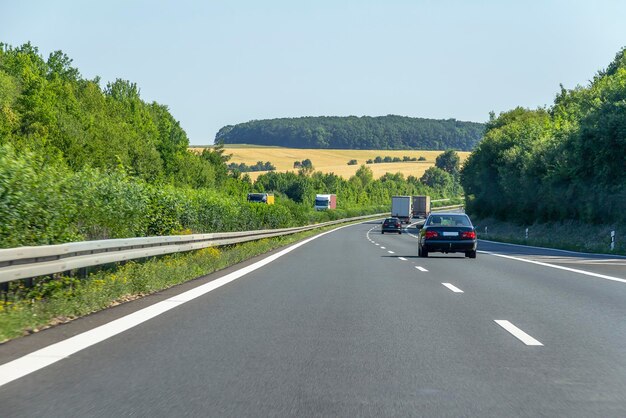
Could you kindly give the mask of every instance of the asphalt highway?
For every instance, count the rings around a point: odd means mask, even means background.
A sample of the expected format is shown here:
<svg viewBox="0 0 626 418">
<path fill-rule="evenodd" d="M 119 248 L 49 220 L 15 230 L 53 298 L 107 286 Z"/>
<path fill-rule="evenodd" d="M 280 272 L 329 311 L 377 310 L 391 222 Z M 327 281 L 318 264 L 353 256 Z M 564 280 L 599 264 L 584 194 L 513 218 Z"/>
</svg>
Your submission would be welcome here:
<svg viewBox="0 0 626 418">
<path fill-rule="evenodd" d="M 53 363 L 0 386 L 0 417 L 214 416 L 219 417 L 397 416 L 440 417 L 626 417 L 626 258 L 586 255 L 480 241 L 478 258 L 473 261 L 458 254 L 432 254 L 427 258 L 418 258 L 414 228 L 401 235 L 381 234 L 378 221 L 341 228 L 311 241 L 222 286 L 161 313 L 122 332 L 70 354 Z M 203 283 L 217 282 L 226 271 L 205 278 Z M 27 338 L 19 342 L 21 350 L 27 350 Z M 11 349 L 11 343 L 0 346 L 0 353 Z M 59 326 L 49 334 L 62 332 Z"/>
</svg>

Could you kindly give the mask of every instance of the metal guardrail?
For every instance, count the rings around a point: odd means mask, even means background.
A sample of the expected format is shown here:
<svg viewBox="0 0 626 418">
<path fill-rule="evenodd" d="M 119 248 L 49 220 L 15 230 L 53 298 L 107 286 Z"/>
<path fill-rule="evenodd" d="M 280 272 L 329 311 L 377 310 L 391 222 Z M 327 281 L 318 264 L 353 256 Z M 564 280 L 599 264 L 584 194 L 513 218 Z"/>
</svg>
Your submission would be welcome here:
<svg viewBox="0 0 626 418">
<path fill-rule="evenodd" d="M 436 211 L 452 209 L 463 209 L 464 207 L 464 205 L 460 204 L 458 205 L 453 205 L 437 207 L 432 208 L 432 211 Z"/>
<path fill-rule="evenodd" d="M 201 249 L 209 247 L 227 245 L 297 233 L 342 223 L 380 217 L 388 214 L 383 213 L 344 219 L 300 227 L 266 230 L 184 235 L 103 240 L 67 243 L 57 245 L 29 246 L 7 249 L 0 249 L 0 283 L 54 274 L 93 266 Z"/>
<path fill-rule="evenodd" d="M 449 201 L 455 199 L 464 199 L 464 195 L 462 195 L 454 198 L 450 198 L 438 199 L 431 200 L 431 204 L 433 202 L 438 202 Z"/>
</svg>

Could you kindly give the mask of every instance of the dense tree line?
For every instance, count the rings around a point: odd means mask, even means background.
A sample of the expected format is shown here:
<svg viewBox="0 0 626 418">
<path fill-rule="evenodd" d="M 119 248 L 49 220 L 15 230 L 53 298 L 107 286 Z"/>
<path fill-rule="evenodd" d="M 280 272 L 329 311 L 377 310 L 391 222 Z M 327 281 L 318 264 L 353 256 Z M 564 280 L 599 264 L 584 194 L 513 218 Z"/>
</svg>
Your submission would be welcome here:
<svg viewBox="0 0 626 418">
<path fill-rule="evenodd" d="M 392 194 L 429 194 L 446 197 L 455 193 L 448 176 L 426 183 L 418 178 L 389 175 L 375 181 L 371 171 L 364 166 L 350 179 L 316 173 L 310 160 L 302 161 L 299 173 L 267 173 L 252 184 L 248 175 L 228 168 L 229 156 L 221 143 L 198 154 L 189 152 L 187 134 L 163 104 L 143 102 L 136 84 L 119 79 L 101 88 L 99 79 L 85 80 L 61 51 L 53 52 L 46 61 L 34 46 L 27 44 L 14 48 L 0 43 L 0 248 L 94 239 L 287 227 L 385 210 Z M 314 212 L 313 203 L 315 193 L 336 193 L 339 198 L 337 211 Z M 276 205 L 255 204 L 246 202 L 246 194 L 252 191 L 267 191 L 276 193 Z"/>
<path fill-rule="evenodd" d="M 0 144 L 10 144 L 19 150 L 29 150 L 46 155 L 49 160 L 61 159 L 74 169 L 87 167 L 108 169 L 122 166 L 131 173 L 148 181 L 172 180 L 197 186 L 214 183 L 214 173 L 211 166 L 187 152 L 188 139 L 184 131 L 165 106 L 155 103 L 145 103 L 140 98 L 138 87 L 133 83 L 119 79 L 100 88 L 100 79 L 88 80 L 81 78 L 78 70 L 71 66 L 72 60 L 59 51 L 52 53 L 46 61 L 30 43 L 17 48 L 0 44 Z"/>
<path fill-rule="evenodd" d="M 261 145 L 275 145 L 296 148 L 367 149 L 411 149 L 434 150 L 453 149 L 469 151 L 474 148 L 482 136 L 485 124 L 459 121 L 454 119 L 438 120 L 389 115 L 378 117 L 310 117 L 257 120 L 230 126 L 223 127 L 216 135 L 216 141 L 227 143 L 241 143 Z"/>
<path fill-rule="evenodd" d="M 599 223 L 626 222 L 626 49 L 622 49 L 605 70 L 598 72 L 587 86 L 567 90 L 562 87 L 551 108 L 533 110 L 518 108 L 492 117 L 487 124 L 484 138 L 462 168 L 462 182 L 467 198 L 467 209 L 478 216 L 494 216 L 501 219 L 531 222 L 536 219 L 548 221 L 571 219 Z"/>
<path fill-rule="evenodd" d="M 244 163 L 232 163 L 228 164 L 228 169 L 232 171 L 238 171 L 244 173 L 244 172 L 265 171 L 269 171 L 277 169 L 270 161 L 265 162 L 261 161 L 257 161 L 257 163 L 253 165 L 248 165 Z"/>
<path fill-rule="evenodd" d="M 412 162 L 419 161 L 417 157 L 402 156 L 404 158 L 387 156 L 384 157 L 378 156 L 373 159 L 367 159 L 366 164 L 390 163 L 401 162 Z M 420 161 L 424 161 L 425 159 L 424 157 L 420 157 Z"/>
</svg>

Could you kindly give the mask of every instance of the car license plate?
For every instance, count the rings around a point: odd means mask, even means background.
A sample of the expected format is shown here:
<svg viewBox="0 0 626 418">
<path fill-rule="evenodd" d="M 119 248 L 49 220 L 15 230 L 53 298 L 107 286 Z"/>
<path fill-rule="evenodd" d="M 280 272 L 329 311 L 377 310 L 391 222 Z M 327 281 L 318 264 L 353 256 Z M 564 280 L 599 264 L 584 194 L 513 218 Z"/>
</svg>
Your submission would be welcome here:
<svg viewBox="0 0 626 418">
<path fill-rule="evenodd" d="M 458 232 L 443 232 L 443 236 L 458 236 Z"/>
</svg>

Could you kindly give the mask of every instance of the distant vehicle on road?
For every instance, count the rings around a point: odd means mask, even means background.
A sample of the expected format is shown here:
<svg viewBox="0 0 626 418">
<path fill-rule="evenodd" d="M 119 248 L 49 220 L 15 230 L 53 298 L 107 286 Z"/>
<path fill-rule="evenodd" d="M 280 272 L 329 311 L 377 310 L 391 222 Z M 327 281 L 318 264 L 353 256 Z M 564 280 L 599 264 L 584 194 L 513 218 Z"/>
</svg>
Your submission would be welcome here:
<svg viewBox="0 0 626 418">
<path fill-rule="evenodd" d="M 421 257 L 428 257 L 429 252 L 436 252 L 449 253 L 464 252 L 466 257 L 476 258 L 477 242 L 477 238 L 476 231 L 469 218 L 466 214 L 458 213 L 431 213 L 425 222 L 419 234 L 418 241 L 418 255 Z"/>
<path fill-rule="evenodd" d="M 429 195 L 425 195 L 412 196 L 412 214 L 413 218 L 427 218 L 431 211 L 431 200 Z"/>
<path fill-rule="evenodd" d="M 402 234 L 402 228 L 401 223 L 399 219 L 395 217 L 391 217 L 385 219 L 382 224 L 381 231 L 382 235 L 386 232 L 396 232 L 400 234 Z"/>
<path fill-rule="evenodd" d="M 314 210 L 331 210 L 336 209 L 336 194 L 317 194 L 315 200 Z"/>
<path fill-rule="evenodd" d="M 270 205 L 274 204 L 274 196 L 273 194 L 263 193 L 248 193 L 247 198 L 248 202 L 262 203 Z"/>
<path fill-rule="evenodd" d="M 412 200 L 411 196 L 392 196 L 391 216 L 398 218 L 401 222 L 409 224 L 412 216 Z"/>
</svg>

